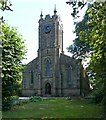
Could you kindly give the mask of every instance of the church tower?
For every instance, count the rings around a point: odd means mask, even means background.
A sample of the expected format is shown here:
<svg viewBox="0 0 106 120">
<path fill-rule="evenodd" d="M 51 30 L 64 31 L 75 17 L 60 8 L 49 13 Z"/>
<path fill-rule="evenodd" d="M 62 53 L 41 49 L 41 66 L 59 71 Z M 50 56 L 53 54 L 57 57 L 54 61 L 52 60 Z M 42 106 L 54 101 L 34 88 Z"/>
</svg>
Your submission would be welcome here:
<svg viewBox="0 0 106 120">
<path fill-rule="evenodd" d="M 59 89 L 61 88 L 60 83 L 60 73 L 59 61 L 60 53 L 63 53 L 63 26 L 59 16 L 56 14 L 57 12 L 55 7 L 54 11 L 54 15 L 51 17 L 49 14 L 45 16 L 45 18 L 44 19 L 41 11 L 41 13 L 39 23 L 39 42 L 38 56 L 39 62 L 39 95 L 44 95 L 59 96 L 61 94 L 61 90 Z M 60 88 L 59 87 L 60 85 Z"/>
<path fill-rule="evenodd" d="M 39 95 L 42 96 L 68 96 L 78 96 L 82 94 L 86 94 L 87 91 L 89 91 L 89 81 L 84 69 L 83 68 L 80 60 L 76 59 L 73 58 L 64 54 L 63 47 L 63 25 L 61 21 L 59 16 L 57 14 L 56 7 L 54 10 L 54 14 L 53 16 L 47 15 L 43 18 L 43 15 L 41 11 L 41 13 L 39 21 L 38 32 L 38 37 L 39 35 L 38 42 L 39 40 L 38 56 L 33 60 L 27 64 L 24 70 L 23 75 L 23 83 L 22 88 L 23 86 L 22 93 L 25 96 Z"/>
</svg>

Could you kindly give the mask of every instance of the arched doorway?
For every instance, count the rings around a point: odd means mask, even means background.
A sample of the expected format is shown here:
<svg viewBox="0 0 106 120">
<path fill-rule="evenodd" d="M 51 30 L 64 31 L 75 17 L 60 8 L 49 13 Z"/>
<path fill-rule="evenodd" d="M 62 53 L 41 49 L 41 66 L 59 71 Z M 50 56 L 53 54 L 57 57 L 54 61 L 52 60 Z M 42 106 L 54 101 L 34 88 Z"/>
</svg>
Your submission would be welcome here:
<svg viewBox="0 0 106 120">
<path fill-rule="evenodd" d="M 51 86 L 48 82 L 45 86 L 45 94 L 51 95 L 49 94 L 51 94 Z"/>
</svg>

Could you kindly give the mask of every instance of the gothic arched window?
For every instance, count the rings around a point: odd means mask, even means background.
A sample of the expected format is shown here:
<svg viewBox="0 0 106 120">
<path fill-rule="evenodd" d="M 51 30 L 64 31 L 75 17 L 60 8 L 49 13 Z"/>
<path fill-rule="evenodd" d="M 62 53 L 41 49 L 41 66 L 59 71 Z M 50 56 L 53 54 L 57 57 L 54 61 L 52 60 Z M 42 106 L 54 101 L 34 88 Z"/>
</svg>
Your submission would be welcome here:
<svg viewBox="0 0 106 120">
<path fill-rule="evenodd" d="M 23 88 L 25 89 L 27 84 L 26 81 L 26 75 L 25 77 L 26 72 L 24 72 L 23 75 L 23 79 L 22 84 L 23 82 Z"/>
<path fill-rule="evenodd" d="M 66 71 L 66 77 L 68 84 L 71 84 L 72 80 L 71 81 L 72 71 L 72 67 L 71 66 L 67 66 Z"/>
<path fill-rule="evenodd" d="M 33 71 L 31 71 L 31 84 L 33 84 L 34 80 L 32 79 L 34 79 L 33 75 Z"/>
<path fill-rule="evenodd" d="M 46 60 L 45 69 L 45 74 L 48 78 L 49 77 L 52 75 L 51 70 L 51 60 L 49 59 Z"/>
</svg>

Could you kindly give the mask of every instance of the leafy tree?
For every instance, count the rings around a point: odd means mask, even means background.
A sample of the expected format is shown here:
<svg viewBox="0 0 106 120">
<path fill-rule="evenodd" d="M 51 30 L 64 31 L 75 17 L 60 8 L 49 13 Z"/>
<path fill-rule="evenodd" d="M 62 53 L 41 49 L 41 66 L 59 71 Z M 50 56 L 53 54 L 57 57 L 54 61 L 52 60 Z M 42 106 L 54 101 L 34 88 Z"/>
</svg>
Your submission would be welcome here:
<svg viewBox="0 0 106 120">
<path fill-rule="evenodd" d="M 23 69 L 22 61 L 24 58 L 26 51 L 25 44 L 24 46 L 24 41 L 22 37 L 18 32 L 17 29 L 12 27 L 12 29 L 3 19 L 3 17 L 1 17 L 0 20 L 0 27 L 1 39 L 2 41 L 0 42 L 2 46 L 0 46 L 0 49 L 2 49 L 2 75 L 1 73 L 2 81 L 2 106 L 3 110 L 5 110 L 10 109 L 12 104 L 11 101 L 11 96 L 16 95 L 18 94 L 19 90 L 20 82 L 22 78 L 22 73 L 21 73 Z M 9 0 L 1 0 L 0 3 L 0 9 L 4 11 L 4 10 L 8 10 L 12 11 L 11 6 L 11 4 Z"/>
<path fill-rule="evenodd" d="M 103 99 L 104 93 L 104 82 L 106 79 L 106 12 L 105 14 L 106 8 L 106 1 L 104 2 L 98 3 L 96 2 L 91 5 L 90 6 L 86 12 L 86 13 L 83 20 L 80 22 L 76 24 L 75 29 L 76 36 L 77 36 L 75 40 L 74 39 L 74 44 L 72 45 L 68 48 L 70 52 L 71 52 L 75 55 L 72 57 L 81 57 L 83 58 L 90 57 L 89 67 L 87 69 L 89 73 L 91 79 L 93 83 L 95 91 L 93 93 L 95 97 L 95 99 L 94 97 L 95 102 L 99 102 Z M 79 9 L 75 6 L 77 10 L 73 12 L 74 16 L 74 18 L 79 16 L 78 15 L 76 11 Z M 82 6 L 83 8 L 83 3 L 80 7 Z M 71 4 L 73 4 L 72 2 Z M 76 4 L 78 4 L 77 2 Z"/>
<path fill-rule="evenodd" d="M 11 8 L 12 4 L 11 4 L 10 0 L 0 0 L 0 9 L 4 11 L 7 10 L 13 11 Z"/>
<path fill-rule="evenodd" d="M 19 87 L 19 82 L 21 79 L 21 74 L 22 76 L 21 72 L 23 67 L 22 62 L 22 61 L 24 58 L 26 50 L 25 47 L 24 42 L 21 35 L 17 32 L 16 28 L 11 27 L 10 28 L 8 24 L 4 23 L 2 26 L 2 49 L 3 47 L 2 54 L 2 90 L 3 98 L 2 96 L 3 109 L 9 109 L 11 105 L 10 103 L 11 99 L 11 97 L 9 96 L 17 95 L 17 94 Z"/>
<path fill-rule="evenodd" d="M 72 52 L 73 53 L 73 57 L 76 58 L 82 58 L 83 59 L 89 56 L 89 55 L 93 49 L 92 48 L 89 44 L 90 40 L 90 37 L 89 40 L 84 40 L 89 38 L 86 37 L 89 37 L 90 32 L 89 31 L 90 25 L 88 25 L 88 23 L 90 20 L 90 19 L 87 12 L 86 12 L 84 16 L 82 21 L 80 22 L 76 22 L 75 25 L 75 29 L 74 33 L 76 34 L 76 37 L 74 41 L 73 40 L 74 43 L 67 48 L 69 52 Z M 81 39 L 80 35 L 82 35 L 83 33 L 83 39 Z M 85 36 L 83 32 L 83 31 L 85 31 Z M 90 8 L 89 6 L 88 10 Z"/>
</svg>

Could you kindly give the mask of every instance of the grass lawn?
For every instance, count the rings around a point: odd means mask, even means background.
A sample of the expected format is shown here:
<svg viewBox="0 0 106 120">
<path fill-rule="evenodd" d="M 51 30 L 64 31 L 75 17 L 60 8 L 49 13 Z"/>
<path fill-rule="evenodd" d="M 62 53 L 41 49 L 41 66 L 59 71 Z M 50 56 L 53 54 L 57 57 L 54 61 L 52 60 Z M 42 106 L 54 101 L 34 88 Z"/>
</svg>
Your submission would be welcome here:
<svg viewBox="0 0 106 120">
<path fill-rule="evenodd" d="M 70 100 L 62 99 L 53 99 L 51 100 L 45 100 L 37 102 L 33 103 L 35 102 L 29 102 L 26 104 L 18 106 L 16 106 L 9 111 L 6 111 L 2 113 L 4 119 L 5 118 L 43 118 L 41 119 L 46 118 L 100 118 L 102 117 L 103 107 L 103 106 L 90 103 L 90 102 L 87 101 L 89 100 L 79 99 L 74 99 Z"/>
<path fill-rule="evenodd" d="M 0 110 L 0 120 L 1 120 L 2 116 L 2 112 Z"/>
</svg>

